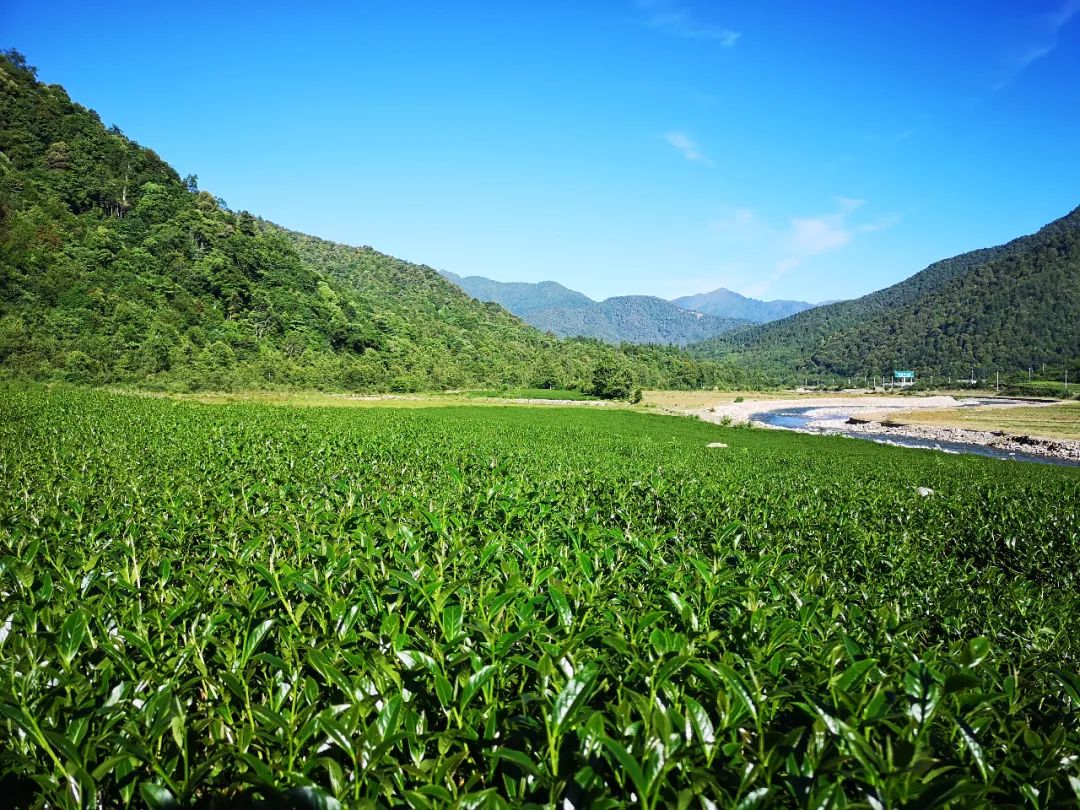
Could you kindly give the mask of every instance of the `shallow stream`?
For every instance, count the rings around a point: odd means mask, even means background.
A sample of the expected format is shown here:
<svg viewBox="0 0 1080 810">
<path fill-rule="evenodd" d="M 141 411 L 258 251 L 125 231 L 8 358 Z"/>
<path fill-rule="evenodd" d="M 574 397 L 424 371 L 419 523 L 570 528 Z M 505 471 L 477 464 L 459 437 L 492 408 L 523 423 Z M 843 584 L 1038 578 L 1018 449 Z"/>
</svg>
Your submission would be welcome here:
<svg viewBox="0 0 1080 810">
<path fill-rule="evenodd" d="M 997 459 L 1023 461 L 1062 466 L 1080 466 L 1077 462 L 1033 453 L 1011 452 L 985 445 L 936 440 L 894 435 L 877 435 L 831 427 L 824 429 L 816 424 L 821 418 L 812 416 L 811 412 L 821 410 L 821 406 L 803 406 L 756 413 L 750 417 L 750 422 L 780 428 L 809 432 L 819 432 L 914 448 L 939 450 L 943 452 L 974 454 Z M 1017 401 L 989 398 L 963 403 L 958 407 L 973 407 Z M 847 415 L 859 418 L 859 414 L 865 411 L 881 411 L 881 408 L 853 406 Z"/>
</svg>

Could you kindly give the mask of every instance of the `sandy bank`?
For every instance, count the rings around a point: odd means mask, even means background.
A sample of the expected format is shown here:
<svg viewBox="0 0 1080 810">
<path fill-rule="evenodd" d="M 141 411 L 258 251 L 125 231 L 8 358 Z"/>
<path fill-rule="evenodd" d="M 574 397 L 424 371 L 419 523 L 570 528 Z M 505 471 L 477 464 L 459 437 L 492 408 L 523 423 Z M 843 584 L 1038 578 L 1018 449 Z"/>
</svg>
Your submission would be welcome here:
<svg viewBox="0 0 1080 810">
<path fill-rule="evenodd" d="M 951 408 L 963 403 L 949 394 L 923 397 L 853 396 L 805 396 L 795 399 L 768 399 L 748 398 L 741 402 L 721 400 L 702 407 L 681 409 L 673 408 L 677 412 L 697 416 L 703 420 L 718 423 L 745 424 L 757 413 L 795 408 L 814 408 L 814 416 L 847 418 L 851 415 L 872 412 L 879 415 L 893 411 L 912 410 L 926 408 Z"/>
</svg>

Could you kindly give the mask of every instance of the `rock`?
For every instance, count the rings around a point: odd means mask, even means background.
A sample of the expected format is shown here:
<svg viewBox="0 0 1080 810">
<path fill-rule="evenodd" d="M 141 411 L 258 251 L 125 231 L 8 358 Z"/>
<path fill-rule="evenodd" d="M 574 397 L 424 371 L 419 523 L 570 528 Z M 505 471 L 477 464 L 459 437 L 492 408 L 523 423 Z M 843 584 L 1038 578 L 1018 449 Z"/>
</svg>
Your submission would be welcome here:
<svg viewBox="0 0 1080 810">
<path fill-rule="evenodd" d="M 923 497 L 927 497 L 934 494 L 934 490 L 928 487 L 919 486 L 917 489 L 918 494 Z"/>
<path fill-rule="evenodd" d="M 729 446 L 725 443 L 719 442 L 712 442 L 707 444 L 707 448 L 726 448 Z"/>
</svg>

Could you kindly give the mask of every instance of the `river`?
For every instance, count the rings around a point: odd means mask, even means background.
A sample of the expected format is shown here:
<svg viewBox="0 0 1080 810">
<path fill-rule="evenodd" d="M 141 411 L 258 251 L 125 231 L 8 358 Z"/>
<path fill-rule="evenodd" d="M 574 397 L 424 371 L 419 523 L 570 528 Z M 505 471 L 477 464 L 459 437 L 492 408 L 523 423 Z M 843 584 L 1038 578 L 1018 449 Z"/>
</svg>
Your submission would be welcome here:
<svg viewBox="0 0 1080 810">
<path fill-rule="evenodd" d="M 837 425 L 836 409 L 829 409 L 828 427 L 820 426 L 821 417 L 815 417 L 813 412 L 825 410 L 819 406 L 786 407 L 754 413 L 750 418 L 750 422 L 784 429 L 844 436 L 912 448 L 929 449 L 950 453 L 972 454 L 992 458 L 1073 467 L 1080 466 L 1080 462 L 1032 453 L 1010 452 L 987 445 L 935 440 L 896 435 L 876 435 L 845 429 Z M 1017 401 L 985 398 L 963 403 L 962 407 L 976 407 Z M 853 405 L 847 415 L 857 417 L 860 412 L 881 409 L 872 407 L 861 408 Z"/>
</svg>

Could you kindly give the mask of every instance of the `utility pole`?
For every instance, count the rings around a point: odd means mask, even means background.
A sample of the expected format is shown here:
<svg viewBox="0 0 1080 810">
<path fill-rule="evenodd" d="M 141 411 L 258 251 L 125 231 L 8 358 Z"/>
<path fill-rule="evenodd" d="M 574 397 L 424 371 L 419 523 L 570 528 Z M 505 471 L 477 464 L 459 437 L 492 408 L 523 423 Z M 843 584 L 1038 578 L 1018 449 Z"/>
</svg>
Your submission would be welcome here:
<svg viewBox="0 0 1080 810">
<path fill-rule="evenodd" d="M 998 393 L 1000 392 L 1000 372 L 997 370 L 996 375 L 995 392 Z"/>
<path fill-rule="evenodd" d="M 1029 366 L 1028 373 L 1028 378 L 1029 382 L 1031 381 L 1032 377 L 1032 368 L 1033 367 Z"/>
</svg>

